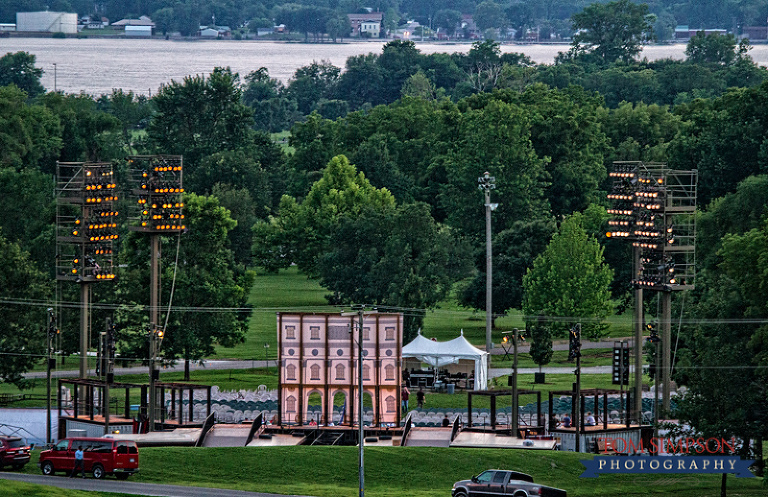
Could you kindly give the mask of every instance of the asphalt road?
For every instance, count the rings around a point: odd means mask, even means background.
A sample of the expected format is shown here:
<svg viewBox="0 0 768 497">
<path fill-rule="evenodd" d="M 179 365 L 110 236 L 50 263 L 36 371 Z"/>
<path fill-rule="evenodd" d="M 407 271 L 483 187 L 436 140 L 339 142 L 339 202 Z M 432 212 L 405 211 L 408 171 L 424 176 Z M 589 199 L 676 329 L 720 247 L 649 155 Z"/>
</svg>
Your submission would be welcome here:
<svg viewBox="0 0 768 497">
<path fill-rule="evenodd" d="M 172 497 L 301 497 L 299 496 L 290 496 L 205 487 L 167 485 L 107 479 L 98 480 L 90 478 L 72 478 L 52 476 L 34 475 L 1 471 L 0 478 L 67 489 L 116 493 L 124 493 L 138 495 Z"/>
<path fill-rule="evenodd" d="M 190 364 L 190 371 L 203 370 L 243 369 L 260 368 L 275 366 L 276 360 L 210 360 L 200 364 Z M 619 338 L 597 342 L 583 341 L 582 349 L 607 348 L 612 348 L 615 342 L 622 340 L 627 341 L 631 344 L 632 340 L 628 338 Z M 135 366 L 126 368 L 115 368 L 113 372 L 117 375 L 138 374 L 148 374 L 148 366 Z M 75 378 L 79 376 L 79 370 L 56 370 L 52 372 L 52 378 Z M 602 374 L 611 372 L 611 366 L 599 366 L 595 367 L 582 368 L 582 374 Z M 541 370 L 548 374 L 569 373 L 574 367 L 546 367 Z M 511 374 L 511 361 L 510 366 L 506 368 L 493 368 L 490 373 L 490 377 L 494 377 Z M 160 373 L 184 371 L 183 361 L 172 366 L 161 368 Z M 32 372 L 23 375 L 27 378 L 31 379 L 35 378 L 42 379 L 46 378 L 46 372 Z M 568 342 L 554 342 L 553 347 L 554 351 L 568 350 Z M 540 370 L 537 368 L 520 368 L 519 374 L 531 374 Z M 521 344 L 518 348 L 519 353 L 528 353 L 531 345 Z M 492 350 L 492 355 L 502 355 L 506 352 L 500 347 L 497 347 Z"/>
</svg>

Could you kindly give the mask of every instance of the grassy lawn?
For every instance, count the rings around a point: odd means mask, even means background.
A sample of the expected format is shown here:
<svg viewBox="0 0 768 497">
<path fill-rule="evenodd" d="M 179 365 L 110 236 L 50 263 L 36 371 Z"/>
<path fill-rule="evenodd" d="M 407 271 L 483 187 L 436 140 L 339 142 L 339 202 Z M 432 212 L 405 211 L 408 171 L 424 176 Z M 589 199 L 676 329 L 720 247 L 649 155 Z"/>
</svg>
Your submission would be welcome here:
<svg viewBox="0 0 768 497">
<path fill-rule="evenodd" d="M 328 305 L 324 297 L 328 292 L 315 280 L 310 280 L 293 267 L 275 274 L 259 273 L 251 293 L 249 302 L 254 308 L 245 342 L 233 348 L 217 347 L 214 358 L 261 359 L 265 357 L 265 344 L 269 344 L 266 355 L 273 360 L 276 356 L 276 312 L 338 312 L 339 308 Z M 422 334 L 440 341 L 454 339 L 463 329 L 465 338 L 475 345 L 485 347 L 485 313 L 462 307 L 453 299 L 440 303 L 436 309 L 426 312 Z M 518 311 L 512 311 L 509 315 L 497 318 L 493 341 L 498 345 L 501 340 L 501 332 L 524 327 L 524 323 Z M 610 328 L 609 337 L 628 336 L 632 334 L 631 315 L 622 315 L 609 318 Z M 553 362 L 561 360 L 562 353 L 557 353 Z M 588 365 L 603 365 L 601 361 Z"/>
<path fill-rule="evenodd" d="M 719 496 L 720 475 L 684 475 L 660 476 L 643 474 L 612 476 L 584 479 L 579 476 L 585 470 L 580 459 L 591 459 L 592 455 L 550 451 L 407 447 L 370 447 L 365 450 L 365 492 L 372 497 L 408 496 L 421 497 L 446 497 L 454 481 L 467 478 L 489 468 L 515 469 L 532 475 L 535 481 L 567 490 L 569 496 L 649 496 L 667 494 L 686 497 Z M 130 481 L 201 486 L 212 486 L 260 492 L 338 497 L 358 495 L 358 449 L 354 447 L 298 447 L 230 448 L 144 448 L 140 450 L 141 472 Z M 765 496 L 765 488 L 761 478 L 740 478 L 728 477 L 729 495 L 750 496 Z M 38 473 L 36 454 L 23 471 L 30 473 Z"/>
<path fill-rule="evenodd" d="M 582 349 L 581 367 L 602 366 L 608 366 L 612 365 L 612 349 Z M 568 351 L 555 351 L 551 361 L 545 367 L 552 367 L 575 368 L 575 361 L 568 361 Z M 510 350 L 510 357 L 505 360 L 503 355 L 495 355 L 491 357 L 491 367 L 498 368 L 511 368 L 513 364 L 512 353 Z M 528 353 L 518 353 L 518 367 L 523 368 L 538 368 L 538 364 L 535 364 Z"/>
</svg>

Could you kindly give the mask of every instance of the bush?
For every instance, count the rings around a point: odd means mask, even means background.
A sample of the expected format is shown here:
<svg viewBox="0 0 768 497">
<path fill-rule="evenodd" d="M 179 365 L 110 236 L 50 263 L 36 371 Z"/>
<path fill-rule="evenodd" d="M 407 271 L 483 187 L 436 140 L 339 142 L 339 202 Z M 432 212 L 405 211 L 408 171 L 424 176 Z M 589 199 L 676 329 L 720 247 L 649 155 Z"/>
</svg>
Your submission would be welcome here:
<svg viewBox="0 0 768 497">
<path fill-rule="evenodd" d="M 61 39 L 62 39 L 66 38 L 66 34 L 62 32 L 55 32 L 54 34 L 53 32 L 52 38 Z"/>
</svg>

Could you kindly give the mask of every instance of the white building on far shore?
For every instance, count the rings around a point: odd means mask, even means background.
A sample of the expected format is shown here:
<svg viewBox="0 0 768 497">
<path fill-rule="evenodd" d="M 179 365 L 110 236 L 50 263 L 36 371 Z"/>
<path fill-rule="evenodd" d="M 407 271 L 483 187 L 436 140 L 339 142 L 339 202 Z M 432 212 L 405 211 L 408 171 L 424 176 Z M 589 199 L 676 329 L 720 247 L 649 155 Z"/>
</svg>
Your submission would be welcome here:
<svg viewBox="0 0 768 497">
<path fill-rule="evenodd" d="M 55 33 L 59 32 L 67 34 L 77 34 L 77 29 L 78 21 L 76 13 L 42 11 L 40 12 L 20 12 L 16 14 L 16 30 L 20 32 L 46 32 Z"/>
</svg>

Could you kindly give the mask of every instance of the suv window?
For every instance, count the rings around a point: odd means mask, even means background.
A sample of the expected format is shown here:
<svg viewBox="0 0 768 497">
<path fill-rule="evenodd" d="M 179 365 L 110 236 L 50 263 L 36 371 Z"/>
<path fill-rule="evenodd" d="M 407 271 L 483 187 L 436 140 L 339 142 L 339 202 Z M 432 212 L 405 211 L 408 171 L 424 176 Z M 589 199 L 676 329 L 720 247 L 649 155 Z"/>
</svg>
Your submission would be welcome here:
<svg viewBox="0 0 768 497">
<path fill-rule="evenodd" d="M 67 440 L 63 440 L 56 444 L 55 449 L 55 450 L 60 451 L 65 451 L 68 449 L 69 445 L 69 441 Z"/>
<path fill-rule="evenodd" d="M 110 453 L 112 449 L 112 444 L 111 440 L 106 442 L 89 442 L 88 446 L 84 448 L 87 451 L 98 453 Z"/>
<path fill-rule="evenodd" d="M 494 477 L 493 480 L 494 483 L 503 483 L 505 480 L 506 475 L 504 472 L 499 471 L 498 473 L 497 471 Z"/>
<path fill-rule="evenodd" d="M 477 478 L 479 482 L 488 483 L 486 482 L 491 482 L 493 478 L 496 473 L 495 471 L 486 471 L 482 473 L 481 473 Z"/>
<path fill-rule="evenodd" d="M 130 441 L 122 441 L 117 443 L 117 453 L 122 454 L 137 454 L 138 452 L 137 447 L 134 442 Z"/>
</svg>

